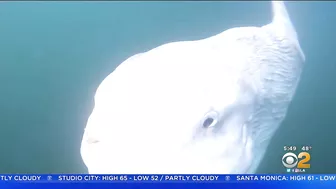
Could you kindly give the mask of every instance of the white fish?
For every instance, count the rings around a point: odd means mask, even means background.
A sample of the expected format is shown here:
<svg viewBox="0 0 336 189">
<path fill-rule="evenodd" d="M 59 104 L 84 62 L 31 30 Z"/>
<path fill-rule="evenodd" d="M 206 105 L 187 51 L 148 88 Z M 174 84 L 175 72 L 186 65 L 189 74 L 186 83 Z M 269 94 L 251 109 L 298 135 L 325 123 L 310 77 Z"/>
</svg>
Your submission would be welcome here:
<svg viewBox="0 0 336 189">
<path fill-rule="evenodd" d="M 273 1 L 273 19 L 270 24 L 260 27 L 240 27 L 229 29 L 215 36 L 200 40 L 168 43 L 143 53 L 131 57 L 125 61 L 101 83 L 96 93 L 94 110 L 90 116 L 83 137 L 81 149 L 82 158 L 90 173 L 99 174 L 153 174 L 157 173 L 184 174 L 209 174 L 254 173 L 264 155 L 270 140 L 284 118 L 297 86 L 305 58 L 298 41 L 296 32 L 287 13 L 284 3 L 279 1 Z"/>
</svg>

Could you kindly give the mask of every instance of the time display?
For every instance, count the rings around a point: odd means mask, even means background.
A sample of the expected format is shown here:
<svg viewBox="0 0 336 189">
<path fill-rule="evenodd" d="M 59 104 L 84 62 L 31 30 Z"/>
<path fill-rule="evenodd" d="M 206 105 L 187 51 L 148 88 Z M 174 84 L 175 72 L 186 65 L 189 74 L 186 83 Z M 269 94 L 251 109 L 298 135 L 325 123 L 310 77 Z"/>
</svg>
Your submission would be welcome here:
<svg viewBox="0 0 336 189">
<path fill-rule="evenodd" d="M 284 146 L 284 151 L 296 151 L 297 147 L 296 149 L 296 146 Z"/>
</svg>

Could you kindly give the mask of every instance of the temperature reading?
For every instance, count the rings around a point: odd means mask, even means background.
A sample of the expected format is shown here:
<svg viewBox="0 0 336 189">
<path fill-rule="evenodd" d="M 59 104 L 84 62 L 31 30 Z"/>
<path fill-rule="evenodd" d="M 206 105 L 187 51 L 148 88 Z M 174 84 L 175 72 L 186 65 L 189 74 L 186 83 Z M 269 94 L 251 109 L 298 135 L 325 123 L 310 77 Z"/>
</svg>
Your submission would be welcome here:
<svg viewBox="0 0 336 189">
<path fill-rule="evenodd" d="M 302 149 L 302 151 L 307 151 L 311 150 L 312 147 L 310 146 L 303 146 Z"/>
</svg>

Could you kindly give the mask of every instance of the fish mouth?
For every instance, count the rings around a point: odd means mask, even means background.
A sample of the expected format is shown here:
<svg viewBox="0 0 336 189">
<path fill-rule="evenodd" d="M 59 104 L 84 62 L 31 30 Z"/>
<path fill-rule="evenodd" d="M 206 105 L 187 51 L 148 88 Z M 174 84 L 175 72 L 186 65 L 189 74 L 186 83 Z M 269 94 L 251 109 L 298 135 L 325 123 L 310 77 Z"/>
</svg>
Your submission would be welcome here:
<svg viewBox="0 0 336 189">
<path fill-rule="evenodd" d="M 88 137 L 86 140 L 86 143 L 91 144 L 95 144 L 101 142 L 97 139 L 92 137 Z"/>
</svg>

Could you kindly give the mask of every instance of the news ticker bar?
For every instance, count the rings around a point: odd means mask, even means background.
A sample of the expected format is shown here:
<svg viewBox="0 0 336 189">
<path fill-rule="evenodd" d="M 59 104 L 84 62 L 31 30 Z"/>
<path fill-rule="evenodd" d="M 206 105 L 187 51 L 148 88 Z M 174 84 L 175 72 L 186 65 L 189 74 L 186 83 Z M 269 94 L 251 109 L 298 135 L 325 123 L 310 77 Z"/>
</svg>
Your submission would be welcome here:
<svg viewBox="0 0 336 189">
<path fill-rule="evenodd" d="M 83 174 L 64 174 L 58 175 L 54 174 L 46 175 L 18 174 L 10 174 L 6 175 L 2 174 L 0 177 L 0 182 L 30 182 L 49 183 L 76 182 L 91 182 L 102 183 L 106 182 L 115 183 L 145 183 L 143 182 L 158 183 L 167 182 L 171 183 L 175 182 L 176 183 L 190 182 L 213 183 L 238 182 L 254 182 L 258 181 L 263 182 L 279 182 L 307 181 L 311 182 L 316 181 L 327 181 L 329 182 L 336 181 L 336 175 L 310 175 L 306 174 L 298 175 L 283 174 L 261 175 L 211 175 L 207 174 L 201 175 L 197 174 L 197 175 L 168 175 L 159 174 L 151 175 L 146 174 L 142 175 L 107 175 L 103 174 L 99 175 Z"/>
</svg>

